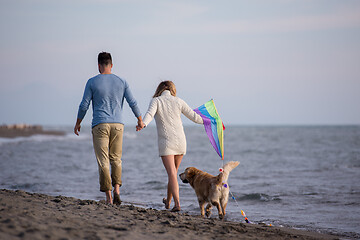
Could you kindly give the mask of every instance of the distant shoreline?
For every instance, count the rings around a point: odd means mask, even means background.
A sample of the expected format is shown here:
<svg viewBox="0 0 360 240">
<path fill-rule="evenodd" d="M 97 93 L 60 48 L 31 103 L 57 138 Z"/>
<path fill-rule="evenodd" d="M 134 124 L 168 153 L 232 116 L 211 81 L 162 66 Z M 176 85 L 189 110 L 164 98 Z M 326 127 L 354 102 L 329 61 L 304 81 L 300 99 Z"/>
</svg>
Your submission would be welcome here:
<svg viewBox="0 0 360 240">
<path fill-rule="evenodd" d="M 18 124 L 15 124 L 11 125 L 0 125 L 0 138 L 8 138 L 25 137 L 29 137 L 35 135 L 50 135 L 61 136 L 65 135 L 65 132 L 61 131 L 49 130 L 44 130 L 42 126 L 40 125 L 36 125 Z"/>
</svg>

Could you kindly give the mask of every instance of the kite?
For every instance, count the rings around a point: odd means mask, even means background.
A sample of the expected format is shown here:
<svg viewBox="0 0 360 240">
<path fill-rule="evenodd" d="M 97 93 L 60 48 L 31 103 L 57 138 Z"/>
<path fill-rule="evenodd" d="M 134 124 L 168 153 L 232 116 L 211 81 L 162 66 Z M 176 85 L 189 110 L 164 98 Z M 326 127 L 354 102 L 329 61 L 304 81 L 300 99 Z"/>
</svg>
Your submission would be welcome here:
<svg viewBox="0 0 360 240">
<path fill-rule="evenodd" d="M 223 130 L 225 130 L 225 127 L 218 113 L 213 100 L 211 100 L 206 103 L 195 109 L 193 110 L 201 116 L 204 122 L 204 124 L 205 130 L 212 145 L 223 161 L 224 159 L 224 155 Z"/>
</svg>

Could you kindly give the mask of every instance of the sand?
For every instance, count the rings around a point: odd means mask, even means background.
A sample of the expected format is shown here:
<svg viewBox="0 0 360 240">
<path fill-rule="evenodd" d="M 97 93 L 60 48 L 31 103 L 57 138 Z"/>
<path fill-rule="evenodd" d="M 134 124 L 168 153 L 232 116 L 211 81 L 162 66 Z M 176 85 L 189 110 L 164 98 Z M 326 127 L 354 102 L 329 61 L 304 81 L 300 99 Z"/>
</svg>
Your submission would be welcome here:
<svg viewBox="0 0 360 240">
<path fill-rule="evenodd" d="M 106 204 L 102 201 L 84 200 L 61 196 L 50 196 L 42 194 L 8 190 L 2 189 L 0 193 L 0 239 L 109 239 L 216 239 L 266 239 L 271 240 L 280 239 L 339 239 L 335 236 L 278 227 L 271 227 L 262 225 L 223 221 L 216 218 L 208 219 L 183 213 L 173 213 L 167 210 L 144 209 L 127 204 L 123 204 L 119 206 Z"/>
</svg>

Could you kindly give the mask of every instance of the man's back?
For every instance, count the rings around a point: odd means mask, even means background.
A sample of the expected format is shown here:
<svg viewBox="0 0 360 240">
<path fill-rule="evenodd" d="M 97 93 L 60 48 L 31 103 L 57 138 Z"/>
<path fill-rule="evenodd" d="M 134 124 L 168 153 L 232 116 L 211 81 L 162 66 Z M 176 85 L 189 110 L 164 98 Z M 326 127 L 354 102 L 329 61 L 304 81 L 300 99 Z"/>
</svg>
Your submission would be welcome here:
<svg viewBox="0 0 360 240">
<path fill-rule="evenodd" d="M 113 74 L 100 74 L 90 79 L 89 79 L 86 85 L 83 99 L 79 107 L 79 113 L 78 118 L 83 118 L 89 106 L 91 99 L 92 101 L 93 110 L 93 114 L 92 127 L 93 127 L 101 123 L 123 123 L 122 112 L 124 99 L 125 97 L 136 116 L 140 114 L 136 101 L 130 92 L 129 87 L 126 81 Z"/>
</svg>

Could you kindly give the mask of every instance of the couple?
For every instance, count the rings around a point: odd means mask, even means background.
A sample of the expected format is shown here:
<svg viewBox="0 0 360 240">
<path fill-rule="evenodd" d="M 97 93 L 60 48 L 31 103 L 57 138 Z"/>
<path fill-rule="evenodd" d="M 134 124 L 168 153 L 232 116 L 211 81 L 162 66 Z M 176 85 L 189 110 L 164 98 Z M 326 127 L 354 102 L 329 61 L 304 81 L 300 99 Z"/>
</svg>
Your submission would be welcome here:
<svg viewBox="0 0 360 240">
<path fill-rule="evenodd" d="M 122 168 L 121 164 L 122 146 L 122 142 L 124 127 L 122 117 L 123 100 L 125 98 L 138 120 L 136 131 L 139 131 L 144 128 L 155 118 L 157 127 L 158 137 L 159 156 L 162 158 L 163 163 L 168 175 L 168 183 L 167 198 L 162 199 L 166 209 L 169 209 L 172 198 L 174 199 L 174 207 L 171 211 L 180 211 L 179 188 L 177 177 L 178 168 L 186 151 L 186 140 L 181 119 L 181 114 L 183 114 L 191 120 L 202 125 L 204 120 L 196 113 L 181 99 L 176 96 L 176 88 L 172 81 L 164 81 L 160 83 L 156 90 L 148 110 L 142 120 L 141 113 L 126 81 L 111 73 L 113 65 L 110 53 L 102 52 L 98 56 L 98 66 L 100 74 L 88 80 L 78 112 L 77 119 L 74 129 L 74 134 L 79 135 L 82 120 L 87 111 L 92 100 L 93 109 L 92 130 L 94 151 L 97 159 L 99 170 L 100 191 L 105 192 L 106 196 L 106 202 L 110 204 L 120 204 L 120 192 L 119 188 L 122 184 L 121 178 Z M 111 195 L 112 187 L 114 187 L 113 196 Z M 110 164 L 111 166 L 111 177 L 110 174 Z"/>
</svg>

